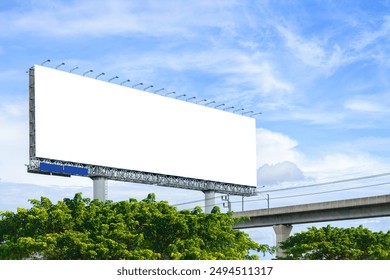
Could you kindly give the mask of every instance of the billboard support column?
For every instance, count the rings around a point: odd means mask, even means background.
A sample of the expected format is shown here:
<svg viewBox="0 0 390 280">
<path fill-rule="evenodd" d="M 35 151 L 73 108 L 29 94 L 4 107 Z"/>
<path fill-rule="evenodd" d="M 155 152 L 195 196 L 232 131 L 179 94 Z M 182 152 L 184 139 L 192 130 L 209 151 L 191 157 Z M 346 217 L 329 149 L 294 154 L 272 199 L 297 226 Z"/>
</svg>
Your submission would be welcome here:
<svg viewBox="0 0 390 280">
<path fill-rule="evenodd" d="M 209 190 L 205 191 L 203 191 L 205 195 L 205 213 L 211 213 L 212 210 L 215 205 L 215 191 Z"/>
<path fill-rule="evenodd" d="M 102 201 L 106 201 L 107 197 L 108 187 L 108 180 L 104 177 L 98 176 L 96 177 L 91 177 L 91 178 L 93 181 L 93 197 L 94 199 L 98 199 Z"/>
</svg>

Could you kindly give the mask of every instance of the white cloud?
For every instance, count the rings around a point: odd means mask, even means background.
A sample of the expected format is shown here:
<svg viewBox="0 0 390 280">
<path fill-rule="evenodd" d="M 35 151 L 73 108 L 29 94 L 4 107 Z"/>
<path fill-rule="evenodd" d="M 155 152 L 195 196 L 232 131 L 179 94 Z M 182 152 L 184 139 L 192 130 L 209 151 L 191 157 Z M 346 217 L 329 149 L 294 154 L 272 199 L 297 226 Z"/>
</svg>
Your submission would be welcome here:
<svg viewBox="0 0 390 280">
<path fill-rule="evenodd" d="M 275 92 L 292 92 L 292 85 L 278 78 L 275 70 L 272 66 L 271 62 L 266 60 L 264 56 L 258 54 L 253 56 L 246 56 L 242 55 L 232 56 L 237 58 L 233 67 L 229 68 L 221 68 L 222 71 L 226 71 L 230 74 L 233 74 L 234 78 L 233 77 L 229 79 L 229 83 L 239 84 L 237 83 L 243 84 L 248 83 L 262 92 L 268 95 L 272 93 L 275 94 Z"/>
<path fill-rule="evenodd" d="M 362 151 L 337 152 L 332 152 L 322 153 L 316 157 L 306 158 L 305 162 L 301 162 L 301 167 L 307 176 L 315 178 L 318 180 L 343 176 L 351 176 L 359 174 L 364 176 L 369 173 L 375 173 L 382 168 L 384 163 L 379 159 Z"/>
<path fill-rule="evenodd" d="M 297 141 L 296 141 L 285 135 L 280 133 L 274 132 L 261 128 L 257 129 L 257 165 L 262 166 L 266 164 L 270 164 L 273 165 L 278 163 L 287 161 L 295 163 L 299 162 L 302 158 L 302 154 L 296 149 L 298 145 Z"/>
<path fill-rule="evenodd" d="M 266 164 L 260 167 L 257 172 L 258 180 L 258 186 L 264 186 L 262 185 L 268 186 L 278 184 L 285 182 L 290 182 L 301 181 L 305 179 L 305 178 L 301 170 L 297 166 L 297 165 L 293 163 L 288 161 L 284 161 L 273 165 Z"/>
<path fill-rule="evenodd" d="M 346 109 L 358 112 L 365 113 L 388 113 L 389 111 L 388 109 L 390 105 L 390 96 L 389 92 L 384 94 L 371 94 L 366 96 L 362 95 L 353 97 L 347 100 L 344 105 Z"/>
<path fill-rule="evenodd" d="M 129 30 L 138 30 L 139 28 L 134 22 L 134 17 L 126 17 L 126 13 L 127 7 L 122 4 L 121 7 L 117 7 L 120 2 L 112 1 L 77 1 L 75 5 L 64 4 L 58 1 L 38 1 L 29 9 L 20 12 L 8 13 L 3 14 L 1 22 L 9 22 L 11 27 L 6 34 L 35 31 L 35 36 L 44 36 L 53 35 L 57 36 L 78 35 L 86 34 L 101 35 L 108 33 L 117 34 L 123 32 L 124 26 Z"/>
<path fill-rule="evenodd" d="M 371 101 L 359 100 L 349 100 L 345 105 L 346 108 L 354 111 L 369 112 L 381 112 L 385 111 L 385 109 L 381 104 L 377 104 Z"/>
<path fill-rule="evenodd" d="M 14 147 L 18 143 L 19 143 L 24 136 L 26 129 L 28 123 L 23 121 L 26 115 L 27 106 L 25 103 L 9 102 L 3 102 L 0 106 L 0 148 L 4 147 L 6 143 Z"/>
<path fill-rule="evenodd" d="M 369 30 L 369 28 L 365 26 L 362 32 L 361 31 L 353 42 L 351 42 L 351 46 L 357 51 L 359 52 L 371 46 L 375 45 L 376 42 L 382 38 L 388 39 L 387 38 L 389 37 L 390 29 L 390 16 L 386 16 L 381 20 L 383 21 L 381 25 L 377 26 L 376 26 L 374 30 Z"/>
<path fill-rule="evenodd" d="M 132 1 L 118 0 L 114 1 L 76 1 L 72 3 L 57 1 L 35 1 L 31 9 L 24 9 L 19 12 L 2 13 L 0 23 L 4 25 L 11 27 L 3 32 L 10 36 L 14 33 L 34 31 L 35 36 L 78 36 L 83 35 L 102 36 L 128 33 L 153 35 L 170 34 L 176 34 L 189 37 L 196 28 L 210 27 L 221 28 L 227 30 L 234 28 L 234 21 L 229 20 L 232 15 L 231 10 L 237 5 L 236 1 L 213 2 L 197 1 L 186 2 L 178 1 L 144 1 L 140 2 Z"/>
<path fill-rule="evenodd" d="M 275 117 L 276 119 L 302 121 L 308 122 L 312 124 L 319 124 L 319 125 L 323 124 L 332 125 L 341 123 L 345 118 L 345 113 L 342 111 L 330 110 L 326 110 L 321 106 L 314 106 L 310 108 L 304 107 L 300 107 L 293 107 L 284 115 L 280 115 Z"/>
<path fill-rule="evenodd" d="M 292 84 L 283 77 L 273 65 L 272 61 L 265 56 L 259 53 L 247 53 L 242 50 L 227 46 L 224 47 L 211 45 L 208 49 L 188 49 L 178 50 L 174 52 L 170 50 L 164 51 L 147 51 L 134 57 L 133 54 L 117 54 L 113 57 L 109 56 L 103 59 L 109 64 L 115 61 L 115 67 L 112 71 L 119 69 L 125 69 L 125 75 L 131 77 L 144 77 L 141 79 L 152 79 L 156 76 L 167 75 L 167 79 L 172 81 L 182 82 L 182 79 L 186 79 L 186 83 L 193 84 L 192 76 L 194 72 L 207 77 L 216 77 L 205 85 L 206 92 L 202 93 L 196 88 L 192 88 L 193 92 L 185 92 L 183 93 L 194 95 L 204 94 L 218 102 L 228 103 L 233 105 L 239 105 L 245 107 L 253 108 L 258 101 L 262 96 L 272 101 L 275 106 L 285 103 L 287 98 L 293 90 Z M 185 88 L 187 86 L 180 84 L 175 85 L 174 91 Z M 158 71 L 162 75 L 155 75 Z"/>
<path fill-rule="evenodd" d="M 270 131 L 265 129 L 259 128 L 257 131 L 257 163 L 261 177 L 263 175 L 267 181 L 269 172 L 270 176 L 270 180 L 276 181 L 278 174 L 288 174 L 288 170 L 295 170 L 294 174 L 299 178 L 299 170 L 305 178 L 309 178 L 314 181 L 323 180 L 331 178 L 356 174 L 365 175 L 372 173 L 383 171 L 384 166 L 389 166 L 390 162 L 386 162 L 374 153 L 377 152 L 384 153 L 390 151 L 386 146 L 389 141 L 387 138 L 365 138 L 350 142 L 334 144 L 330 146 L 318 146 L 318 152 L 314 154 L 304 153 L 298 149 L 298 142 L 284 134 Z M 371 145 L 379 145 L 376 148 Z M 262 180 L 259 175 L 258 180 Z"/>
<path fill-rule="evenodd" d="M 390 137 L 377 137 L 370 136 L 366 137 L 363 137 L 356 140 L 351 143 L 349 143 L 349 146 L 356 150 L 364 151 L 372 153 L 376 152 L 380 154 L 390 153 Z"/>
<path fill-rule="evenodd" d="M 315 37 L 310 38 L 306 38 L 297 34 L 290 28 L 280 25 L 276 25 L 277 29 L 284 40 L 285 40 L 286 46 L 296 58 L 306 65 L 313 67 L 328 75 L 331 74 L 339 67 L 351 59 L 344 55 L 343 51 L 339 45 L 327 46 L 326 43 Z"/>
</svg>

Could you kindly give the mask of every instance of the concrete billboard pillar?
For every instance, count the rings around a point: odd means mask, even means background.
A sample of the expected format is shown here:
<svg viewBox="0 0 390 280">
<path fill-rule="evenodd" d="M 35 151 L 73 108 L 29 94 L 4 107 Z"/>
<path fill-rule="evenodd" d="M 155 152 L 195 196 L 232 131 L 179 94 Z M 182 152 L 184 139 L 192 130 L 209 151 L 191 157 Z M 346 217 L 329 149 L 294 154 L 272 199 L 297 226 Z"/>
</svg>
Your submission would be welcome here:
<svg viewBox="0 0 390 280">
<path fill-rule="evenodd" d="M 105 177 L 101 177 L 97 176 L 98 177 L 94 177 L 90 178 L 93 180 L 93 197 L 94 199 L 98 199 L 102 201 L 106 201 L 108 192 L 108 181 Z"/>
<path fill-rule="evenodd" d="M 288 225 L 278 224 L 279 225 L 274 225 L 273 228 L 276 235 L 276 244 L 277 248 L 276 255 L 278 257 L 284 257 L 285 255 L 282 249 L 279 248 L 279 244 L 284 241 L 287 240 L 291 232 L 293 227 L 292 225 Z"/>
<path fill-rule="evenodd" d="M 215 191 L 210 190 L 208 191 L 203 191 L 205 195 L 205 213 L 211 213 L 211 212 L 215 205 Z"/>
</svg>

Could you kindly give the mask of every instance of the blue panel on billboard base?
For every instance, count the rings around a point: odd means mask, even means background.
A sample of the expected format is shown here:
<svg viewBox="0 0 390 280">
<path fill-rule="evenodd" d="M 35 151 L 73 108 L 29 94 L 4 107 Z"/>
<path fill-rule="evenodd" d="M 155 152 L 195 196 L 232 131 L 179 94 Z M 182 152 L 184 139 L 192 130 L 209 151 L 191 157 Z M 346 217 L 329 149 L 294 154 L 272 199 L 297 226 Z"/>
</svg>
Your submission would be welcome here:
<svg viewBox="0 0 390 280">
<path fill-rule="evenodd" d="M 52 164 L 50 163 L 40 162 L 40 171 L 47 172 L 63 173 L 64 172 L 63 167 L 62 165 Z"/>
<path fill-rule="evenodd" d="M 40 171 L 44 172 L 53 173 L 58 173 L 59 176 L 60 174 L 69 175 L 88 176 L 88 169 L 86 168 L 77 167 L 66 165 L 62 165 L 54 164 L 50 163 L 40 162 Z"/>
<path fill-rule="evenodd" d="M 63 168 L 64 169 L 63 172 L 68 174 L 75 175 L 84 176 L 88 176 L 88 169 L 86 168 L 77 167 L 65 165 Z"/>
</svg>

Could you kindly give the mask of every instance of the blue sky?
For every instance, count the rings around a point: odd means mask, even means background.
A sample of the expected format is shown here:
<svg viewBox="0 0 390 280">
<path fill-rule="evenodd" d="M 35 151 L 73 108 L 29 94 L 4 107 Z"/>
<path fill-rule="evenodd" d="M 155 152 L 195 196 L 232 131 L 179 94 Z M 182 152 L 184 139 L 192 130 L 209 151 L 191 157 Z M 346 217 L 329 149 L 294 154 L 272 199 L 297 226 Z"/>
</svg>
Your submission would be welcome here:
<svg viewBox="0 0 390 280">
<path fill-rule="evenodd" d="M 0 2 L 0 191 L 0 210 L 14 209 L 18 206 L 28 207 L 27 199 L 43 195 L 55 200 L 82 191 L 85 196 L 92 196 L 91 179 L 79 178 L 65 179 L 25 173 L 28 160 L 28 68 L 49 58 L 51 62 L 45 65 L 53 68 L 65 61 L 61 69 L 68 70 L 78 66 L 78 74 L 91 69 L 107 73 L 105 78 L 117 76 L 172 91 L 262 112 L 257 118 L 257 141 L 258 183 L 262 190 L 272 190 L 386 173 L 390 166 L 390 81 L 390 1 L 229 1 L 102 1 L 17 0 Z M 344 183 L 276 192 L 271 193 L 271 206 L 283 205 L 387 194 L 389 185 L 340 191 L 344 189 L 390 182 L 387 176 Z M 130 197 L 143 198 L 150 192 L 155 192 L 158 198 L 176 204 L 202 199 L 203 193 L 140 185 L 110 182 L 109 197 L 114 200 L 126 199 Z M 361 224 L 376 230 L 390 230 L 390 218 L 374 219 L 334 223 L 339 226 L 356 226 Z M 249 230 L 252 237 L 258 241 L 272 243 L 272 229 Z M 246 204 L 246 209 L 265 208 L 266 204 L 263 195 Z M 240 210 L 240 198 L 233 198 L 233 209 Z M 308 225 L 294 226 L 294 231 L 304 230 Z M 334 190 L 338 191 L 317 195 L 306 194 Z M 291 195 L 298 195 L 292 198 L 277 198 Z"/>
</svg>

